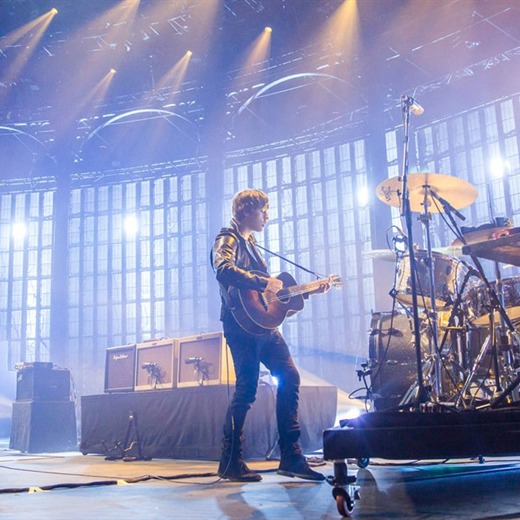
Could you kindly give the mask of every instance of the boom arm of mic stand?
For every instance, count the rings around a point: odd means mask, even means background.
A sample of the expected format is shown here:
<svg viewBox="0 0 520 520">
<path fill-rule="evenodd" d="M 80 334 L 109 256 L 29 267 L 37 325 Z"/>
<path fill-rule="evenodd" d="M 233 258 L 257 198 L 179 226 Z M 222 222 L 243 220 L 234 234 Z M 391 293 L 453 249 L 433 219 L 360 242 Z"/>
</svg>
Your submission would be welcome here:
<svg viewBox="0 0 520 520">
<path fill-rule="evenodd" d="M 462 220 L 466 220 L 466 217 L 463 215 L 455 208 L 445 199 L 439 196 L 434 190 L 430 190 L 430 195 L 432 196 L 440 202 L 443 207 L 445 211 L 449 216 L 453 223 L 452 214 L 453 212 L 458 218 Z"/>
</svg>

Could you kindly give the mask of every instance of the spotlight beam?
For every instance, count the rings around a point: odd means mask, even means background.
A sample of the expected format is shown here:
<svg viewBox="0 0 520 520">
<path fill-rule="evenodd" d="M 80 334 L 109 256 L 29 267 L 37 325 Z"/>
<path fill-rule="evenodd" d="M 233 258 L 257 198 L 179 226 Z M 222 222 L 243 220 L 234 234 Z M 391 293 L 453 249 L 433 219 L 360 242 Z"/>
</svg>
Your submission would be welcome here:
<svg viewBox="0 0 520 520">
<path fill-rule="evenodd" d="M 20 73 L 36 49 L 38 44 L 53 18 L 57 14 L 57 10 L 54 8 L 11 33 L 5 38 L 12 44 L 18 42 L 27 36 L 29 39 L 21 48 L 23 49 L 17 56 L 14 62 L 12 63 L 3 77 L 3 82 L 10 83 L 21 74 Z"/>
</svg>

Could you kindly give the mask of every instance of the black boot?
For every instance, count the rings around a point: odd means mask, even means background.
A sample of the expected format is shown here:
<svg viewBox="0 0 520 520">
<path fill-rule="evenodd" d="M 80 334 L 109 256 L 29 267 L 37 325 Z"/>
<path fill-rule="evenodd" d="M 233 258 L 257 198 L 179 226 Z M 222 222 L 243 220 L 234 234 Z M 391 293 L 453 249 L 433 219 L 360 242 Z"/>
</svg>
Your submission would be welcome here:
<svg viewBox="0 0 520 520">
<path fill-rule="evenodd" d="M 234 439 L 234 442 L 230 439 L 225 438 L 223 442 L 223 447 L 218 470 L 219 477 L 232 481 L 243 482 L 257 482 L 263 480 L 261 475 L 250 470 L 242 458 L 241 438 Z"/>
<path fill-rule="evenodd" d="M 293 453 L 291 454 L 282 454 L 280 464 L 277 473 L 280 475 L 291 477 L 296 477 L 307 480 L 316 481 L 324 481 L 325 477 L 324 475 L 311 469 L 305 457 L 300 453 Z"/>
</svg>

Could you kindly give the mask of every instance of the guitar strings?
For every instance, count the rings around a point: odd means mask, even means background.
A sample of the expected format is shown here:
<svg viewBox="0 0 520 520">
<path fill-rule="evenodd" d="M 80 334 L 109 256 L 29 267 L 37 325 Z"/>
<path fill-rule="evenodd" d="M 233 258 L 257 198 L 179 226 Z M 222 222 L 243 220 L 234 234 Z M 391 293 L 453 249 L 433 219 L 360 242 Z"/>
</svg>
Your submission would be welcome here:
<svg viewBox="0 0 520 520">
<path fill-rule="evenodd" d="M 281 289 L 278 293 L 274 293 L 270 290 L 268 294 L 270 294 L 275 297 L 273 298 L 265 295 L 265 292 L 263 300 L 267 303 L 272 303 L 276 301 L 280 301 L 282 299 L 278 296 L 285 291 L 288 293 L 281 296 L 284 298 L 304 294 L 310 290 L 308 289 L 304 290 L 292 291 L 290 287 L 288 288 Z M 315 282 L 313 285 L 319 286 L 319 283 Z"/>
</svg>

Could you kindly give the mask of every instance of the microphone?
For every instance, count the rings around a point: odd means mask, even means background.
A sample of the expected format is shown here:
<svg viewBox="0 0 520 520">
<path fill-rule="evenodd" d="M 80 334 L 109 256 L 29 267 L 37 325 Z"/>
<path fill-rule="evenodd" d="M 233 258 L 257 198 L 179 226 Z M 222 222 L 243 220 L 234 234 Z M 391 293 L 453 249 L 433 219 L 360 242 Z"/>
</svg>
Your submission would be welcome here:
<svg viewBox="0 0 520 520">
<path fill-rule="evenodd" d="M 447 211 L 453 212 L 458 218 L 462 220 L 466 220 L 466 217 L 463 215 L 446 200 L 433 191 L 430 191 L 431 195 L 439 201 Z"/>
<path fill-rule="evenodd" d="M 403 105 L 408 106 L 411 113 L 417 116 L 419 116 L 423 114 L 424 113 L 424 109 L 420 104 L 415 101 L 415 99 L 409 96 L 404 95 L 402 96 L 401 97 L 401 101 Z"/>
<path fill-rule="evenodd" d="M 185 360 L 185 364 L 194 364 L 199 363 L 203 361 L 203 358 L 201 357 L 190 357 Z"/>
</svg>

